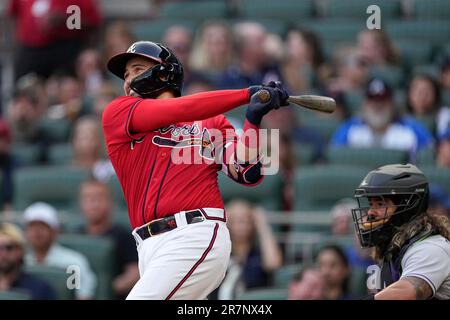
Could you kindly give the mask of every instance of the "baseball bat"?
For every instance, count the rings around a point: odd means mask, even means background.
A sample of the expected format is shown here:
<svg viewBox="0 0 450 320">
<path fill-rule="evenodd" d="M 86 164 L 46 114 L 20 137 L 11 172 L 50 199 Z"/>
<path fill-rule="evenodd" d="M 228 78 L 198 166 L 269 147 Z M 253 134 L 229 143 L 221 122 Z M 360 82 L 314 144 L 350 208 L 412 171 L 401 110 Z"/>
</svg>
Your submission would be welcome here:
<svg viewBox="0 0 450 320">
<path fill-rule="evenodd" d="M 336 103 L 335 100 L 329 97 L 316 95 L 299 95 L 295 96 L 289 96 L 288 101 L 290 103 L 312 110 L 325 113 L 333 113 L 336 107 Z M 259 98 L 261 102 L 265 102 L 269 101 L 270 97 L 270 92 L 264 89 L 257 92 Z"/>
</svg>

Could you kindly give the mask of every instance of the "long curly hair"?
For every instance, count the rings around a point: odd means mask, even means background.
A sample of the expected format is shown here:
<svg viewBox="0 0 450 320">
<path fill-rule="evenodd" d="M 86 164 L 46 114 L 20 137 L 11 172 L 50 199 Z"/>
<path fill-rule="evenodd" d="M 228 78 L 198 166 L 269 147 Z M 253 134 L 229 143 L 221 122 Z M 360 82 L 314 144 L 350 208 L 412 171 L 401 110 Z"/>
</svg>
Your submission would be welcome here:
<svg viewBox="0 0 450 320">
<path fill-rule="evenodd" d="M 384 258 L 391 260 L 401 249 L 407 241 L 416 235 L 422 232 L 434 232 L 449 240 L 450 240 L 450 223 L 447 217 L 439 215 L 434 215 L 426 213 L 401 226 L 394 234 L 390 242 L 384 246 L 375 246 L 373 254 L 375 259 L 380 261 Z"/>
</svg>

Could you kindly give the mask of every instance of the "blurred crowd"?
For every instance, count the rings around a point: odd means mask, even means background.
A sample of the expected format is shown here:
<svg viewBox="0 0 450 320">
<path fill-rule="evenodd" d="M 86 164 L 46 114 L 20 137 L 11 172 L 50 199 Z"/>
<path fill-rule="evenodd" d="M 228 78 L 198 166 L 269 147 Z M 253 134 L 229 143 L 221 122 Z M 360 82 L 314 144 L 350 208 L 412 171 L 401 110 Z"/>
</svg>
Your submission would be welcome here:
<svg viewBox="0 0 450 320">
<path fill-rule="evenodd" d="M 107 18 L 95 0 L 76 0 L 83 14 L 82 29 L 67 30 L 65 9 L 73 0 L 9 0 L 5 9 L 14 31 L 14 83 L 14 90 L 0 114 L 0 207 L 5 221 L 15 220 L 13 212 L 20 211 L 20 221 L 15 224 L 5 222 L 0 225 L 0 292 L 17 288 L 27 289 L 33 298 L 53 299 L 58 297 L 53 288 L 27 270 L 40 265 L 65 269 L 71 265 L 80 265 L 84 280 L 74 299 L 96 299 L 101 277 L 88 256 L 58 242 L 58 235 L 65 232 L 58 210 L 65 209 L 38 199 L 24 208 L 15 207 L 15 200 L 22 192 L 15 187 L 15 174 L 23 168 L 42 166 L 66 166 L 85 169 L 90 174 L 72 197 L 79 201 L 77 214 L 83 223 L 70 231 L 76 234 L 111 239 L 114 245 L 115 262 L 109 298 L 123 298 L 138 279 L 136 250 L 127 224 L 118 224 L 113 214 L 117 204 L 109 183 L 114 179 L 115 173 L 106 155 L 100 121 L 104 107 L 116 97 L 122 95 L 122 84 L 105 69 L 107 59 L 124 51 L 135 41 L 142 40 L 133 31 L 130 20 Z M 292 95 L 319 94 L 334 97 L 338 107 L 335 113 L 324 116 L 290 107 L 270 113 L 264 120 L 263 127 L 280 130 L 280 174 L 283 182 L 280 211 L 295 211 L 295 172 L 300 168 L 327 164 L 326 150 L 345 147 L 359 149 L 399 150 L 405 152 L 408 161 L 416 163 L 425 155 L 433 166 L 450 170 L 450 52 L 445 42 L 425 67 L 407 65 L 396 44 L 383 29 L 369 30 L 363 27 L 350 44 L 335 47 L 331 53 L 325 51 L 326 44 L 308 25 L 292 26 L 282 34 L 269 31 L 264 24 L 249 20 L 233 22 L 216 19 L 205 21 L 193 29 L 181 24 L 169 25 L 161 35 L 161 42 L 173 50 L 183 63 L 185 74 L 184 95 L 211 90 L 241 88 L 281 80 Z M 351 273 L 360 270 L 364 276 L 367 267 L 373 263 L 368 252 L 360 249 L 352 227 L 351 209 L 356 205 L 351 199 L 343 199 L 329 209 L 330 224 L 325 233 L 331 237 L 346 237 L 346 245 L 328 244 L 314 250 L 311 261 L 305 261 L 301 253 L 287 266 L 286 252 L 267 216 L 268 209 L 240 199 L 227 203 L 228 222 L 233 244 L 232 258 L 224 283 L 211 295 L 212 299 L 236 299 L 249 290 L 282 286 L 288 299 L 353 299 L 364 293 L 365 278 Z M 450 216 L 450 199 L 447 186 L 433 185 L 431 192 L 432 209 L 438 214 Z M 237 130 L 244 121 L 245 108 L 226 115 Z M 151 20 L 159 19 L 157 9 L 165 4 L 155 0 Z M 285 280 L 275 275 L 281 268 L 289 275 Z M 312 150 L 307 162 L 302 150 Z M 393 79 L 392 74 L 400 74 L 400 80 Z M 326 129 L 320 123 L 331 124 Z"/>
</svg>

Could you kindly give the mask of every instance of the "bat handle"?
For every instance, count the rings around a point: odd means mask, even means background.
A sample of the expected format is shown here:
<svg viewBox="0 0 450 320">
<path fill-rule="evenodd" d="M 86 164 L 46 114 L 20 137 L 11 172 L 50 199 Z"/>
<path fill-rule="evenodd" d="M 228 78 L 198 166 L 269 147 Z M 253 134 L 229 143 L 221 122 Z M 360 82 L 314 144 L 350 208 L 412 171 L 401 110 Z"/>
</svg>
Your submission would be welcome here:
<svg viewBox="0 0 450 320">
<path fill-rule="evenodd" d="M 271 98 L 270 92 L 268 90 L 264 89 L 260 90 L 256 93 L 260 102 L 264 103 L 268 102 Z"/>
</svg>

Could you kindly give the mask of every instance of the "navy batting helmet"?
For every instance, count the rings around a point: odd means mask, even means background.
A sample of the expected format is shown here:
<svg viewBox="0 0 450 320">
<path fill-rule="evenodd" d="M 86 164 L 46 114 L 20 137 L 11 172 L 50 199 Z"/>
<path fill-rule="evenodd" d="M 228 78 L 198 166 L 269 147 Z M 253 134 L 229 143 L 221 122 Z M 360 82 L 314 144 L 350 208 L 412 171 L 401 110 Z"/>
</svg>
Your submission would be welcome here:
<svg viewBox="0 0 450 320">
<path fill-rule="evenodd" d="M 133 57 L 143 57 L 149 59 L 158 64 L 153 66 L 143 73 L 131 81 L 130 86 L 134 91 L 143 97 L 148 98 L 153 98 L 165 90 L 172 90 L 176 96 L 181 96 L 183 81 L 183 67 L 181 63 L 170 49 L 160 44 L 149 41 L 139 41 L 132 44 L 126 52 L 115 55 L 109 60 L 107 66 L 108 70 L 120 78 L 124 79 L 126 63 Z"/>
</svg>

